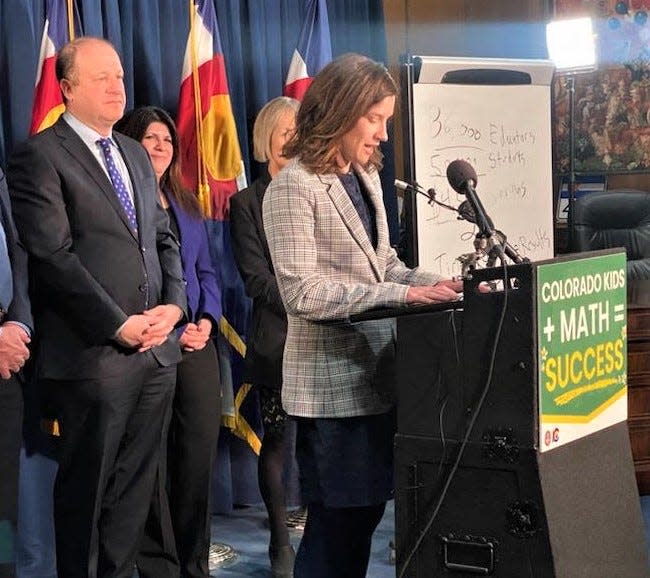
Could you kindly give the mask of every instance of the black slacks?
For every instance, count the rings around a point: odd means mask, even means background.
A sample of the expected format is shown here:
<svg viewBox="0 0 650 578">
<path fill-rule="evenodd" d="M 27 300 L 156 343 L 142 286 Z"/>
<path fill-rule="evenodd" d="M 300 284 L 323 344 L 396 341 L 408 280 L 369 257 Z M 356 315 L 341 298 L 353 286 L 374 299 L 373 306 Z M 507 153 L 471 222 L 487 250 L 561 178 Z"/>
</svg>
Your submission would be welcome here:
<svg viewBox="0 0 650 578">
<path fill-rule="evenodd" d="M 167 451 L 163 456 L 147 522 L 145 533 L 137 560 L 137 564 L 141 578 L 209 578 L 208 553 L 210 542 L 210 489 L 212 468 L 215 457 L 221 418 L 221 388 L 217 353 L 213 342 L 209 340 L 204 349 L 193 352 L 184 352 L 182 361 L 177 365 L 177 379 L 169 430 Z"/>
<path fill-rule="evenodd" d="M 15 574 L 14 545 L 17 523 L 17 507 L 19 458 L 22 434 L 23 398 L 20 384 L 16 376 L 12 375 L 8 380 L 0 379 L 0 509 L 0 578 L 13 578 Z"/>
<path fill-rule="evenodd" d="M 172 401 L 176 366 L 160 367 L 149 352 L 142 354 L 134 354 L 118 376 L 75 381 L 47 381 L 44 385 L 53 391 L 56 411 L 60 424 L 59 467 L 54 486 L 54 512 L 58 576 L 68 578 L 131 578 L 138 546 L 144 529 L 159 462 L 165 419 Z"/>
</svg>

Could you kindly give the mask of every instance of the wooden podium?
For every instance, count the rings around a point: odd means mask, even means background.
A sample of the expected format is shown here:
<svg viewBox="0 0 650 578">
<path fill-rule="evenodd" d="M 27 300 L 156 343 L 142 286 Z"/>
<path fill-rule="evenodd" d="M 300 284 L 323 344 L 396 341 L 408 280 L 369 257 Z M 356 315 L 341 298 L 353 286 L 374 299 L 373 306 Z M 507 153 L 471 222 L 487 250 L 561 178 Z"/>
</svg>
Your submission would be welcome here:
<svg viewBox="0 0 650 578">
<path fill-rule="evenodd" d="M 638 488 L 641 495 L 650 495 L 650 279 L 628 282 L 628 403 L 629 411 L 628 422 Z"/>
<path fill-rule="evenodd" d="M 397 576 L 425 578 L 487 576 L 506 578 L 632 578 L 649 576 L 646 544 L 627 428 L 626 331 L 624 255 L 613 251 L 599 251 L 543 262 L 476 271 L 473 278 L 465 283 L 463 302 L 450 308 L 439 306 L 386 312 L 397 317 L 397 367 L 398 431 L 395 440 Z M 496 291 L 481 294 L 477 288 L 482 281 L 497 284 Z"/>
</svg>

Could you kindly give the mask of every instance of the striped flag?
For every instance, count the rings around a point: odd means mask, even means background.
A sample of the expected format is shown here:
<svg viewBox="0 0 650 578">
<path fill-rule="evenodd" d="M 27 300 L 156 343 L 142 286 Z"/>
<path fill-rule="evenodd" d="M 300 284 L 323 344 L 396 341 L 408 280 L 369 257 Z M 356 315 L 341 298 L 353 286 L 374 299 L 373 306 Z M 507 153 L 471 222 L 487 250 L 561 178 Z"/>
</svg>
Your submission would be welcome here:
<svg viewBox="0 0 650 578">
<path fill-rule="evenodd" d="M 220 220 L 226 219 L 228 213 L 230 196 L 245 184 L 245 176 L 236 127 L 230 100 L 224 59 L 213 4 L 210 0 L 190 0 L 190 29 L 184 59 L 177 120 L 177 126 L 181 143 L 183 177 L 185 186 L 197 192 L 205 215 Z"/>
<path fill-rule="evenodd" d="M 55 72 L 56 54 L 68 40 L 70 33 L 70 27 L 66 7 L 66 0 L 46 0 L 46 18 L 42 37 L 35 89 L 30 134 L 34 134 L 54 124 L 65 109 Z"/>
<path fill-rule="evenodd" d="M 283 94 L 298 100 L 302 99 L 313 78 L 332 58 L 330 34 L 326 0 L 307 0 L 306 14 L 297 45 L 294 51 L 288 72 Z"/>
<path fill-rule="evenodd" d="M 245 342 L 250 309 L 250 302 L 237 268 L 231 246 L 228 215 L 230 196 L 247 185 L 236 127 L 230 99 L 224 59 L 212 0 L 190 0 L 190 28 L 184 60 L 177 118 L 184 186 L 197 192 L 202 211 L 206 217 L 211 252 L 221 288 L 223 315 L 219 323 L 220 333 L 217 339 L 221 371 L 224 413 L 221 421 L 241 438 L 245 439 L 257 454 L 260 448 L 261 424 L 258 401 L 255 395 L 248 395 L 251 385 L 242 383 L 243 361 L 246 350 Z"/>
<path fill-rule="evenodd" d="M 74 38 L 73 11 L 72 0 L 47 0 L 45 7 L 45 20 L 38 62 L 30 129 L 30 135 L 35 134 L 53 125 L 58 119 L 65 109 L 61 92 L 56 76 L 55 68 L 57 52 L 67 43 L 69 38 Z M 57 419 L 42 418 L 40 426 L 44 432 L 54 436 L 61 435 Z"/>
</svg>

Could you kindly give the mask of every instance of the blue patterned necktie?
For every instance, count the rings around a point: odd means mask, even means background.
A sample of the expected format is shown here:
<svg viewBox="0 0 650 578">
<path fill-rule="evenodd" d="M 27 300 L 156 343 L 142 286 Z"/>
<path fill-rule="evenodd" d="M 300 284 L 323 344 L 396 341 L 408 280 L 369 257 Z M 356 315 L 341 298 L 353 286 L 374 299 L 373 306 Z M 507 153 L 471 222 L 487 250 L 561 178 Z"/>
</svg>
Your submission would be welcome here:
<svg viewBox="0 0 650 578">
<path fill-rule="evenodd" d="M 105 158 L 108 172 L 116 194 L 127 216 L 129 223 L 137 234 L 137 221 L 134 207 L 124 182 L 116 166 L 111 150 L 111 142 L 110 138 L 103 138 L 96 141 L 101 148 Z"/>
</svg>

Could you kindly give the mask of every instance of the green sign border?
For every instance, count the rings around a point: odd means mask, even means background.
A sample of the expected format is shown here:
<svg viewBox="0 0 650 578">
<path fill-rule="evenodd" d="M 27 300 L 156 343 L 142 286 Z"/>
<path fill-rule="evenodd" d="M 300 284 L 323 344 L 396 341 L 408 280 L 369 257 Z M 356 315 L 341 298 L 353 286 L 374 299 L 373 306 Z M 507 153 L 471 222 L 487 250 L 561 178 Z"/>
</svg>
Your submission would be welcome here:
<svg viewBox="0 0 650 578">
<path fill-rule="evenodd" d="M 625 254 L 618 252 L 577 259 L 541 264 L 537 267 L 537 311 L 539 415 L 540 424 L 551 422 L 572 424 L 583 424 L 591 421 L 627 393 L 627 320 L 626 263 Z"/>
</svg>

